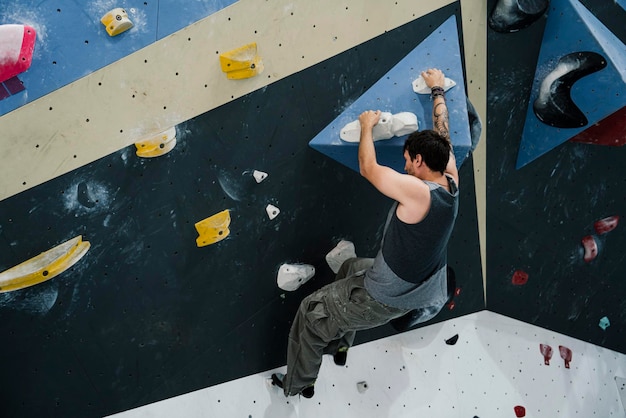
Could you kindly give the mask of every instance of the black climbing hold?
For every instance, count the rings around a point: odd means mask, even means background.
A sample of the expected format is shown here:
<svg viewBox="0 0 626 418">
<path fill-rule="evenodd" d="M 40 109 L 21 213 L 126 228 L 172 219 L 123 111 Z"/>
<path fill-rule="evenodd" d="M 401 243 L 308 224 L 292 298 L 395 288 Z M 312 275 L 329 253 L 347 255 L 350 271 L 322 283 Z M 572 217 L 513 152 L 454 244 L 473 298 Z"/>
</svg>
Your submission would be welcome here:
<svg viewBox="0 0 626 418">
<path fill-rule="evenodd" d="M 575 82 L 585 76 L 598 71 L 606 67 L 607 63 L 603 56 L 595 52 L 583 51 L 568 54 L 560 58 L 556 66 L 544 79 L 541 84 L 538 96 L 533 105 L 534 112 L 538 119 L 551 126 L 561 128 L 577 128 L 587 125 L 588 121 L 584 114 L 573 101 L 570 94 L 572 86 Z"/>
<path fill-rule="evenodd" d="M 505 33 L 516 32 L 529 26 L 541 17 L 546 11 L 549 5 L 549 0 L 499 0 L 492 11 L 488 21 L 489 26 L 495 31 Z"/>
<path fill-rule="evenodd" d="M 452 337 L 444 341 L 448 345 L 455 345 L 457 343 L 459 336 L 458 334 L 457 334 Z"/>
<path fill-rule="evenodd" d="M 77 191 L 77 198 L 80 204 L 88 208 L 93 208 L 97 204 L 91 199 L 87 185 L 84 181 L 78 184 Z"/>
</svg>

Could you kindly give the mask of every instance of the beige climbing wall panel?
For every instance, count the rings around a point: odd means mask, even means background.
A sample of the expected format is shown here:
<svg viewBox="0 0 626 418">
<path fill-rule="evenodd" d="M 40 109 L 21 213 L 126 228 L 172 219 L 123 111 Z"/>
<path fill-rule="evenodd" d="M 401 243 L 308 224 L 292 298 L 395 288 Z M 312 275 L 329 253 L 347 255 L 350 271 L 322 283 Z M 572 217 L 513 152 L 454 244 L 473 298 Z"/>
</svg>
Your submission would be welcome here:
<svg viewBox="0 0 626 418">
<path fill-rule="evenodd" d="M 448 0 L 419 1 L 403 0 L 388 2 L 371 1 L 301 0 L 240 0 L 232 5 L 73 83 L 1 117 L 0 122 L 2 161 L 0 165 L 0 200 L 70 171 L 221 105 L 313 65 L 452 2 Z M 255 41 L 264 65 L 264 73 L 251 78 L 240 80 L 226 80 L 220 67 L 219 55 Z"/>
</svg>

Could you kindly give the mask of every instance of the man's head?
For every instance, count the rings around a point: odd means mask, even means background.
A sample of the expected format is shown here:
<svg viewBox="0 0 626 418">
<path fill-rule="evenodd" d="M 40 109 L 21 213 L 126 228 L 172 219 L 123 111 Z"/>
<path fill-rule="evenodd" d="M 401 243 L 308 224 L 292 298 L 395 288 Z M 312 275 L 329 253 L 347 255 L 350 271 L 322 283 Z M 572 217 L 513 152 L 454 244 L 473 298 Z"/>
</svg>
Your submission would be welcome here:
<svg viewBox="0 0 626 418">
<path fill-rule="evenodd" d="M 418 161 L 425 164 L 431 171 L 444 173 L 449 160 L 451 149 L 449 142 L 443 137 L 433 130 L 424 130 L 411 133 L 405 142 L 403 151 L 407 162 L 405 168 L 408 174 L 415 175 L 412 162 L 413 164 L 418 158 Z"/>
</svg>

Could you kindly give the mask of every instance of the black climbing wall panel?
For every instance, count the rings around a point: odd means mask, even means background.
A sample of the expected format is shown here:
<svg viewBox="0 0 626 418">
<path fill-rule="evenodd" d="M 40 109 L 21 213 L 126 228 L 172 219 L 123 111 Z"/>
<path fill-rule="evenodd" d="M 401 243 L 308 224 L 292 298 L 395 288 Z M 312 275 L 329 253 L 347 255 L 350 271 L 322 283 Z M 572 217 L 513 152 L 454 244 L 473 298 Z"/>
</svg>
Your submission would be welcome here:
<svg viewBox="0 0 626 418">
<path fill-rule="evenodd" d="M 382 224 L 391 203 L 356 173 L 307 147 L 311 138 L 453 13 L 461 22 L 458 5 L 453 4 L 299 73 L 177 126 L 177 148 L 161 158 L 139 159 L 132 145 L 86 166 L 0 202 L 0 249 L 5 255 L 0 270 L 7 269 L 79 234 L 92 245 L 86 256 L 67 272 L 39 285 L 15 292 L 0 294 L 1 335 L 0 354 L 5 360 L 0 377 L 2 416 L 99 417 L 283 365 L 290 321 L 302 297 L 333 279 L 324 257 L 341 238 L 353 241 L 360 256 L 374 256 L 381 236 Z M 458 222 L 450 245 L 449 258 L 461 290 L 454 309 L 441 312 L 435 322 L 483 309 L 472 162 L 470 157 L 461 169 L 462 199 Z M 231 211 L 230 235 L 218 244 L 197 248 L 195 223 L 226 208 Z M 294 293 L 283 292 L 276 285 L 276 269 L 285 262 L 305 262 L 317 267 L 316 277 Z M 394 333 L 388 326 L 359 334 L 358 343 Z M 270 221 L 264 210 L 269 202 L 282 210 L 277 218 Z M 270 176 L 258 185 L 251 176 L 254 169 L 267 172 Z"/>
<path fill-rule="evenodd" d="M 626 267 L 624 251 L 626 244 L 626 228 L 623 222 L 626 211 L 625 177 L 623 167 L 626 148 L 567 142 L 517 171 L 515 165 L 537 59 L 546 20 L 545 16 L 527 28 L 515 33 L 503 34 L 488 30 L 488 119 L 489 131 L 487 171 L 487 306 L 490 310 L 621 352 L 625 354 L 626 288 Z M 622 41 L 626 41 L 626 12 L 613 2 L 585 1 L 585 6 Z M 603 235 L 594 232 L 594 222 L 611 216 L 621 216 L 621 222 L 615 230 Z M 584 262 L 582 238 L 596 234 L 599 255 L 592 261 Z M 511 281 L 516 271 L 528 274 L 527 284 L 516 285 Z M 605 330 L 598 325 L 605 316 L 612 324 Z M 550 8 L 547 13 L 559 13 Z"/>
</svg>

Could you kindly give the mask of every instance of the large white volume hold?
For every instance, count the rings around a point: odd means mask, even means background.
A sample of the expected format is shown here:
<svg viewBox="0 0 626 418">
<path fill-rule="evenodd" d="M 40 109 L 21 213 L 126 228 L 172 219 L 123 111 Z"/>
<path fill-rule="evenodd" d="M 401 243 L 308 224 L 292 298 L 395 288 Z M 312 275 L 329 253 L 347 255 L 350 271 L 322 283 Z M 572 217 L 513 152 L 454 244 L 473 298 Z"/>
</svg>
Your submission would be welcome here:
<svg viewBox="0 0 626 418">
<path fill-rule="evenodd" d="M 313 277 L 315 273 L 315 269 L 312 265 L 304 264 L 284 264 L 280 266 L 277 277 L 277 281 L 278 287 L 286 291 L 295 291 L 303 284 Z"/>
<path fill-rule="evenodd" d="M 280 209 L 273 205 L 269 204 L 266 207 L 266 212 L 270 220 L 272 220 L 277 217 L 280 212 Z"/>
<path fill-rule="evenodd" d="M 339 270 L 342 264 L 348 259 L 356 257 L 355 248 L 354 244 L 351 241 L 341 240 L 325 257 L 328 264 L 332 271 L 336 274 Z"/>
<path fill-rule="evenodd" d="M 417 131 L 418 125 L 417 116 L 410 112 L 401 112 L 394 115 L 388 112 L 381 112 L 379 122 L 373 127 L 372 134 L 374 141 L 389 139 L 395 136 L 402 136 Z M 340 138 L 347 142 L 359 142 L 361 130 L 359 119 L 345 125 L 340 132 Z"/>
<path fill-rule="evenodd" d="M 414 92 L 420 94 L 430 94 L 432 89 L 428 87 L 423 77 L 421 75 L 416 79 L 414 80 L 412 84 Z M 444 86 L 440 86 L 446 91 L 455 86 L 456 84 L 454 81 L 446 77 L 444 80 Z"/>
</svg>

